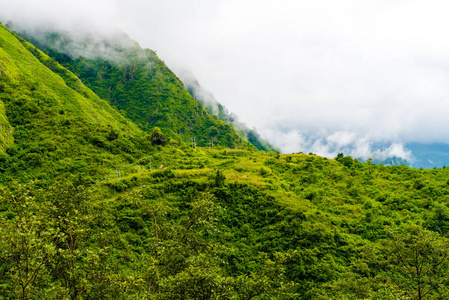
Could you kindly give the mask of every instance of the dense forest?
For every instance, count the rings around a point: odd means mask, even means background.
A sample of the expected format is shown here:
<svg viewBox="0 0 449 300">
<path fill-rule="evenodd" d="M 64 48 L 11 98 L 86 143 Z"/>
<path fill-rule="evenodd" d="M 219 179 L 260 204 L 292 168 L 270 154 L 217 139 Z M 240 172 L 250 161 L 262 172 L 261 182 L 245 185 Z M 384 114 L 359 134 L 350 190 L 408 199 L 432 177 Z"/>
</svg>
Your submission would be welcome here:
<svg viewBox="0 0 449 300">
<path fill-rule="evenodd" d="M 416 169 L 405 166 L 385 166 L 368 160 L 365 164 L 341 153 L 333 160 L 310 154 L 283 154 L 262 152 L 243 140 L 229 127 L 230 136 L 236 137 L 231 149 L 225 142 L 203 146 L 177 139 L 175 126 L 169 133 L 165 127 L 135 124 L 110 103 L 107 97 L 96 94 L 73 73 L 23 39 L 0 25 L 0 249 L 0 299 L 447 299 L 449 274 L 449 169 Z"/>
</svg>

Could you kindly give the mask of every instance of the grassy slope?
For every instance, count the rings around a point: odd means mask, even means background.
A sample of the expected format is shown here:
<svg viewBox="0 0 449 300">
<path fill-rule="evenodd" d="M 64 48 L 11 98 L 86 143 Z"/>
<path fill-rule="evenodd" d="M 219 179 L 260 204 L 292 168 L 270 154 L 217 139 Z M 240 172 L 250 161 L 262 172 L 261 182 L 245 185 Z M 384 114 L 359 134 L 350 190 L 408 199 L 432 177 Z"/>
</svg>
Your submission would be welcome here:
<svg viewBox="0 0 449 300">
<path fill-rule="evenodd" d="M 83 167 L 91 175 L 100 173 L 101 165 L 113 165 L 115 160 L 122 161 L 124 157 L 116 154 L 138 155 L 135 146 L 131 140 L 143 135 L 140 129 L 110 106 L 106 101 L 101 99 L 81 83 L 77 77 L 54 62 L 52 66 L 64 74 L 63 78 L 42 64 L 40 60 L 51 62 L 51 59 L 28 43 L 23 44 L 4 27 L 0 25 L 0 58 L 2 70 L 0 85 L 0 116 L 2 137 L 13 132 L 14 144 L 10 143 L 13 139 L 9 136 L 6 151 L 0 162 L 4 173 L 3 181 L 13 177 L 32 178 L 46 177 L 50 173 L 57 173 Z M 34 176 L 30 174 L 30 170 L 34 170 Z M 77 167 L 75 161 L 79 162 Z"/>
<path fill-rule="evenodd" d="M 137 130 L 137 127 L 122 116 L 108 105 L 106 101 L 102 100 L 86 87 L 77 77 L 61 67 L 55 64 L 55 68 L 65 72 L 70 80 L 78 83 L 74 86 L 67 82 L 57 74 L 45 67 L 40 63 L 39 59 L 50 62 L 50 58 L 36 49 L 30 44 L 25 42 L 26 49 L 19 41 L 16 37 L 7 32 L 6 28 L 1 27 L 1 34 L 2 38 L 1 45 L 3 52 L 2 61 L 8 61 L 8 65 L 4 66 L 5 78 L 12 84 L 18 84 L 24 81 L 37 85 L 42 89 L 42 92 L 53 98 L 57 105 L 64 106 L 71 113 L 81 116 L 93 124 L 111 125 L 115 129 L 122 130 L 126 127 L 117 126 L 117 119 L 128 127 L 126 131 Z M 38 86 L 32 86 L 31 90 Z"/>
<path fill-rule="evenodd" d="M 11 146 L 14 142 L 13 135 L 13 131 L 11 125 L 10 125 L 6 116 L 6 111 L 5 106 L 3 102 L 0 102 L 0 153 L 4 153 L 7 147 Z"/>
</svg>

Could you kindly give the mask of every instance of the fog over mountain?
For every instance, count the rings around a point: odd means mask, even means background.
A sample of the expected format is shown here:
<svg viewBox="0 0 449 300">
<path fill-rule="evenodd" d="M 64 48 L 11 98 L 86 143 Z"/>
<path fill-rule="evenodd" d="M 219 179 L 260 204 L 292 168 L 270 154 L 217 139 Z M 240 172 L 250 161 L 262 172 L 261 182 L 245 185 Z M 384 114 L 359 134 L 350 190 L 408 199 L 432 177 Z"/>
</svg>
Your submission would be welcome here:
<svg viewBox="0 0 449 300">
<path fill-rule="evenodd" d="M 387 1 L 256 1 L 252 0 L 190 1 L 145 1 L 141 0 L 61 1 L 0 0 L 0 18 L 3 23 L 11 19 L 15 26 L 29 29 L 39 26 L 77 31 L 80 26 L 94 31 L 100 35 L 122 30 L 143 47 L 153 49 L 175 72 L 187 69 L 196 77 L 203 87 L 251 128 L 255 127 L 262 136 L 283 152 L 309 152 L 332 157 L 339 152 L 362 158 L 396 156 L 413 161 L 413 154 L 406 148 L 406 143 L 449 143 L 449 133 L 446 129 L 449 125 L 449 42 L 445 37 L 445 30 L 449 25 L 449 20 L 445 14 L 449 7 L 449 3 L 435 0 Z"/>
</svg>

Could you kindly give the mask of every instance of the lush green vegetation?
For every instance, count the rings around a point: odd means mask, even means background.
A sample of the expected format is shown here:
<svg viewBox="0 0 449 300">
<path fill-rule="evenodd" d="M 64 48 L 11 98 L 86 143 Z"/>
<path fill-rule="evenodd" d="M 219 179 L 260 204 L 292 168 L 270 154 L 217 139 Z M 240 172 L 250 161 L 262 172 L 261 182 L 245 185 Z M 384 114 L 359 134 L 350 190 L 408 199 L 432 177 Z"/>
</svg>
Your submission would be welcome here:
<svg viewBox="0 0 449 300">
<path fill-rule="evenodd" d="M 90 90 L 72 73 L 25 41 L 7 32 L 5 28 L 1 27 L 0 44 L 0 59 L 2 71 L 0 86 L 0 145 L 0 168 L 1 172 L 0 181 L 4 183 L 16 179 L 23 181 L 39 179 L 42 186 L 56 177 L 76 174 L 79 181 L 93 182 L 102 178 L 107 172 L 126 162 L 133 162 L 157 144 L 152 140 L 152 136 L 141 131 L 138 127 Z"/>
<path fill-rule="evenodd" d="M 103 181 L 87 186 L 62 180 L 43 190 L 35 187 L 38 182 L 3 190 L 1 221 L 5 234 L 2 249 L 16 249 L 2 253 L 4 293 L 33 296 L 76 295 L 80 298 L 119 297 L 153 297 L 158 299 L 211 298 L 248 299 L 243 295 L 280 298 L 323 299 L 391 299 L 408 295 L 412 299 L 431 299 L 445 294 L 448 267 L 446 234 L 449 227 L 447 170 L 424 170 L 359 163 L 347 157 L 339 161 L 308 155 L 275 156 L 247 150 L 228 150 L 192 149 L 186 146 L 165 146 L 148 156 L 134 164 L 122 164 L 120 181 L 115 172 L 110 172 Z M 403 257 L 412 258 L 415 252 L 421 254 L 427 271 L 420 284 L 407 269 L 416 262 L 402 261 Z M 18 268 L 29 263 L 13 259 L 32 259 L 30 272 L 34 272 L 42 265 L 27 292 L 23 287 L 27 279 L 18 277 Z M 419 284 L 425 287 L 425 296 L 417 298 Z M 25 243 L 31 247 L 21 248 L 17 239 Z M 76 239 L 76 246 L 70 244 L 66 239 Z M 157 169 L 162 163 L 166 168 Z"/>
<path fill-rule="evenodd" d="M 69 71 L 26 42 L 21 41 L 0 25 L 0 142 L 4 150 L 0 152 L 0 299 L 379 299 L 447 299 L 449 274 L 449 170 L 445 168 L 427 170 L 360 162 L 342 154 L 333 159 L 301 154 L 283 155 L 258 151 L 251 147 L 241 149 L 192 147 L 190 143 L 172 142 L 163 127 L 153 127 L 145 133 L 91 91 Z"/>
</svg>

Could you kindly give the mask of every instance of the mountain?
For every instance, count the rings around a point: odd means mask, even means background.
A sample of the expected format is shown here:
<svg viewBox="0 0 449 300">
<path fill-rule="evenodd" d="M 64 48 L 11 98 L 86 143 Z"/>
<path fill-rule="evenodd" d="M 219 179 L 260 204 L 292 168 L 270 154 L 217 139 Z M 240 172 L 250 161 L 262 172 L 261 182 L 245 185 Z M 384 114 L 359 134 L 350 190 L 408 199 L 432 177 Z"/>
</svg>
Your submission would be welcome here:
<svg viewBox="0 0 449 300">
<path fill-rule="evenodd" d="M 444 166 L 449 166 L 449 144 L 437 143 L 428 144 L 418 143 L 406 143 L 405 147 L 410 150 L 415 160 L 412 162 L 412 166 L 419 168 L 440 168 Z"/>
<path fill-rule="evenodd" d="M 214 144 L 233 148 L 250 146 L 251 144 L 236 133 L 231 122 L 226 122 L 211 114 L 197 101 L 191 96 L 177 76 L 159 59 L 154 51 L 140 48 L 138 44 L 122 33 L 106 37 L 98 37 L 87 34 L 75 37 L 67 33 L 57 32 L 33 33 L 25 33 L 26 37 L 55 60 L 78 76 L 82 81 L 98 95 L 109 102 L 139 126 L 143 131 L 150 132 L 155 127 L 159 127 L 164 134 L 175 141 L 189 143 L 193 137 L 198 146 L 208 146 L 212 140 Z"/>
<path fill-rule="evenodd" d="M 410 166 L 416 168 L 441 168 L 449 165 L 449 145 L 442 143 L 431 143 L 429 144 L 413 142 L 414 143 L 408 142 L 410 143 L 404 143 L 404 150 L 410 152 L 410 157 L 408 160 L 398 157 L 391 157 L 379 159 L 374 159 L 372 163 L 381 163 L 385 165 L 405 165 Z"/>
</svg>

